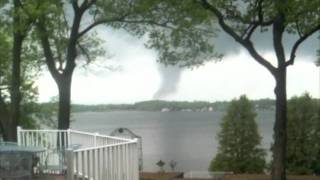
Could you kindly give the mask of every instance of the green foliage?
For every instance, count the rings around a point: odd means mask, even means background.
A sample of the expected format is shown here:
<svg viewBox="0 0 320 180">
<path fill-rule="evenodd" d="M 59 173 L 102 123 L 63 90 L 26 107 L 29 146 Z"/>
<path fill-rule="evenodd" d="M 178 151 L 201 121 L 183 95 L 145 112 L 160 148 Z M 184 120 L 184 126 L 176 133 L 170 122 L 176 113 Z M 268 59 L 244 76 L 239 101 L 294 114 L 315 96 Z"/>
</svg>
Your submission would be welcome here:
<svg viewBox="0 0 320 180">
<path fill-rule="evenodd" d="M 214 22 L 226 33 L 245 48 L 254 59 L 256 61 L 268 70 L 276 80 L 276 96 L 280 102 L 276 106 L 277 111 L 274 141 L 277 147 L 274 150 L 274 161 L 272 171 L 272 179 L 285 179 L 285 153 L 281 153 L 286 150 L 286 131 L 285 126 L 281 126 L 286 122 L 282 115 L 286 113 L 286 99 L 280 97 L 286 97 L 286 91 L 285 87 L 286 77 L 286 68 L 290 65 L 294 64 L 297 51 L 300 45 L 307 39 L 320 30 L 320 1 L 314 1 L 296 0 L 288 1 L 284 0 L 280 1 L 266 0 L 186 0 L 182 3 L 169 0 L 163 0 L 152 6 L 159 7 L 151 10 L 151 14 L 158 11 L 158 14 L 165 13 L 169 14 L 174 19 L 181 14 L 184 15 L 184 19 L 191 22 L 191 26 L 185 25 L 183 20 L 171 21 L 168 23 L 170 27 L 187 27 L 191 32 L 200 28 L 211 31 L 215 29 Z M 156 48 L 159 52 L 160 60 L 165 63 L 170 64 L 197 65 L 207 60 L 208 54 L 214 52 L 211 43 L 208 39 L 212 39 L 213 35 L 205 33 L 196 34 L 198 39 L 192 42 L 191 50 L 185 46 L 184 41 L 185 37 L 171 36 L 164 33 L 150 33 L 149 47 Z M 252 36 L 258 36 L 262 33 L 272 29 L 271 43 L 273 47 L 277 62 L 275 66 L 269 58 L 265 58 L 256 48 Z M 295 34 L 295 38 L 292 46 L 288 52 L 283 41 L 284 33 Z M 226 162 L 222 162 L 224 157 L 218 155 L 217 159 L 222 163 L 222 167 L 225 167 Z M 189 13 L 184 14 L 185 7 L 192 8 Z M 171 46 L 175 41 L 180 42 L 177 46 Z M 187 50 L 186 56 L 178 54 Z M 206 48 L 200 48 L 204 43 Z M 165 6 L 165 10 L 160 8 Z M 288 53 L 290 57 L 286 57 Z"/>
<path fill-rule="evenodd" d="M 203 108 L 207 108 L 213 106 L 213 103 L 206 102 L 202 101 L 189 102 L 185 101 L 180 102 L 176 101 L 168 101 L 155 100 L 151 101 L 147 101 L 139 102 L 134 104 L 134 108 L 137 110 L 157 111 L 161 110 L 164 108 L 166 108 L 170 110 L 171 111 L 190 110 L 197 111 L 201 110 Z"/>
<path fill-rule="evenodd" d="M 58 128 L 57 114 L 58 112 L 58 97 L 55 97 L 51 98 L 50 102 L 38 104 L 37 111 L 34 113 L 35 117 L 42 127 L 44 127 L 56 129 Z"/>
<path fill-rule="evenodd" d="M 133 110 L 138 111 L 160 111 L 165 108 L 171 111 L 207 111 L 211 106 L 213 111 L 225 111 L 231 102 L 227 101 L 219 101 L 215 102 L 199 101 L 190 102 L 186 101 L 171 101 L 153 100 L 147 101 L 137 102 L 133 104 L 110 104 L 90 105 L 72 104 L 72 110 L 73 112 L 96 111 L 100 112 L 105 111 L 116 111 L 118 110 L 129 111 Z M 271 99 L 261 99 L 259 100 L 253 100 L 252 102 L 255 108 L 259 110 L 274 110 L 274 105 L 275 101 Z M 43 104 L 43 106 L 51 106 L 51 102 L 46 104 Z"/>
<path fill-rule="evenodd" d="M 33 81 L 37 76 L 40 69 L 39 61 L 39 58 L 35 55 L 39 52 L 33 47 L 35 46 L 31 41 L 31 39 L 26 39 L 30 42 L 23 45 L 22 53 L 21 55 L 23 60 L 21 64 L 22 87 L 21 88 L 22 91 L 29 89 L 30 89 L 33 84 Z M 11 65 L 12 53 L 11 55 L 13 41 L 10 32 L 8 32 L 5 28 L 1 28 L 3 29 L 0 29 L 0 85 L 3 86 L 8 87 L 10 82 L 9 82 L 11 78 Z M 8 91 L 8 88 L 4 88 L 3 91 Z M 28 96 L 31 94 L 25 94 Z M 31 93 L 34 94 L 34 92 Z"/>
<path fill-rule="evenodd" d="M 309 94 L 305 94 L 299 97 L 295 97 L 291 98 L 288 102 L 288 129 L 287 133 L 288 137 L 287 141 L 287 169 L 289 173 L 298 174 L 307 174 L 320 173 L 320 145 L 319 141 L 320 135 L 320 121 L 319 123 L 320 115 L 320 107 L 319 102 L 311 98 Z"/>
<path fill-rule="evenodd" d="M 9 36 L 0 30 L 0 95 L 4 97 L 4 98 L 8 96 L 8 94 L 6 90 L 8 89 L 8 84 L 10 72 L 9 69 L 10 63 L 9 58 L 11 57 L 9 52 L 10 52 L 11 47 L 10 40 L 8 37 Z"/>
<path fill-rule="evenodd" d="M 117 104 L 95 105 L 82 105 L 76 104 L 72 105 L 72 108 L 73 112 L 92 111 L 111 111 L 122 110 L 149 111 L 160 111 L 165 108 L 169 110 L 170 111 L 199 111 L 203 110 L 204 111 L 208 110 L 209 107 L 213 107 L 213 110 L 217 111 L 221 111 L 225 110 L 228 104 L 228 102 L 214 102 L 214 103 L 202 101 L 196 101 L 192 102 L 184 101 L 168 101 L 156 100 L 152 100 L 150 101 L 145 101 L 139 102 L 132 104 Z"/>
<path fill-rule="evenodd" d="M 265 151 L 260 148 L 261 138 L 260 134 L 259 134 L 257 125 L 255 121 L 256 113 L 252 104 L 247 98 L 246 96 L 241 96 L 239 100 L 233 100 L 230 104 L 225 115 L 221 124 L 221 130 L 218 135 L 218 141 L 219 143 L 218 152 L 215 157 L 210 164 L 209 171 L 231 171 L 235 173 L 259 173 L 263 172 L 266 166 L 265 159 Z"/>
<path fill-rule="evenodd" d="M 320 15 L 319 17 L 320 5 L 319 1 L 307 1 L 301 0 L 287 1 L 257 0 L 185 0 L 182 4 L 180 1 L 164 0 L 157 0 L 149 1 L 137 0 L 136 3 L 128 4 L 122 7 L 131 8 L 139 13 L 126 19 L 126 22 L 121 22 L 113 23 L 112 26 L 116 28 L 124 28 L 135 35 L 141 36 L 147 33 L 149 38 L 147 43 L 147 47 L 157 50 L 160 61 L 166 64 L 177 64 L 183 66 L 189 66 L 200 65 L 209 60 L 222 57 L 220 53 L 215 51 L 214 46 L 214 37 L 218 35 L 219 29 L 218 25 L 222 22 L 218 20 L 217 14 L 221 14 L 222 19 L 230 29 L 222 29 L 238 37 L 238 41 L 247 42 L 241 44 L 243 45 L 249 42 L 255 44 L 251 39 L 251 33 L 259 34 L 271 30 L 273 23 L 278 15 L 278 12 L 282 12 L 285 16 L 284 31 L 291 34 L 296 34 L 298 38 L 302 38 L 306 34 L 309 38 L 309 33 L 313 34 L 316 27 L 319 30 Z M 204 1 L 211 5 L 215 10 L 208 8 Z M 109 10 L 114 8 L 109 5 Z M 122 8 L 116 8 L 119 12 Z M 132 20 L 139 23 L 132 23 Z"/>
<path fill-rule="evenodd" d="M 146 46 L 157 50 L 158 56 L 158 60 L 167 65 L 177 64 L 183 66 L 201 65 L 206 61 L 216 58 L 220 59 L 221 55 L 215 52 L 212 40 L 210 37 L 214 37 L 216 34 L 216 28 L 212 27 L 215 22 L 215 18 L 205 11 L 203 11 L 198 3 L 188 0 L 183 3 L 179 1 L 164 0 L 155 0 L 151 1 L 137 0 L 132 3 L 122 2 L 126 5 L 120 5 L 131 10 L 123 21 L 112 23 L 111 26 L 115 28 L 123 28 L 134 35 L 139 36 L 148 35 L 148 41 Z M 121 12 L 121 8 L 109 6 L 109 10 L 114 9 Z M 122 3 L 115 3 L 119 5 Z M 124 10 L 123 12 L 128 12 Z"/>
<path fill-rule="evenodd" d="M 164 166 L 166 163 L 164 161 L 160 160 L 155 164 L 160 168 L 160 172 L 164 172 Z"/>
<path fill-rule="evenodd" d="M 14 1 L 2 1 L 0 4 L 1 17 L 0 38 L 0 98 L 3 103 L 0 107 L 0 112 L 7 112 L 7 118 L 0 119 L 5 128 L 16 128 L 14 127 L 6 127 L 10 118 L 11 111 L 10 107 L 11 103 L 10 95 L 11 96 L 10 88 L 12 85 L 12 73 L 13 53 L 19 52 L 12 49 L 13 47 L 14 38 L 13 34 L 19 32 L 22 37 L 22 48 L 20 56 L 21 56 L 20 73 L 20 80 L 21 80 L 19 89 L 21 96 L 20 108 L 21 118 L 19 124 L 25 128 L 35 128 L 40 126 L 34 115 L 38 110 L 38 105 L 36 102 L 38 99 L 38 90 L 35 84 L 35 82 L 41 70 L 41 62 L 42 58 L 39 52 L 39 46 L 31 36 L 34 32 L 30 25 L 32 21 L 26 13 L 26 10 L 29 6 L 22 7 L 13 5 Z M 23 5 L 26 2 L 22 0 L 20 1 Z M 33 1 L 28 1 L 32 4 Z M 10 132 L 12 129 L 8 129 Z M 16 18 L 19 20 L 14 20 Z"/>
<path fill-rule="evenodd" d="M 102 105 L 104 104 L 98 105 L 89 105 L 73 104 L 72 107 L 72 112 L 96 112 L 113 111 L 126 111 L 135 110 L 133 105 L 131 104 L 110 104 Z"/>
<path fill-rule="evenodd" d="M 263 110 L 274 110 L 275 108 L 275 100 L 267 98 L 265 99 L 253 100 L 252 102 L 256 108 L 256 109 Z"/>
</svg>

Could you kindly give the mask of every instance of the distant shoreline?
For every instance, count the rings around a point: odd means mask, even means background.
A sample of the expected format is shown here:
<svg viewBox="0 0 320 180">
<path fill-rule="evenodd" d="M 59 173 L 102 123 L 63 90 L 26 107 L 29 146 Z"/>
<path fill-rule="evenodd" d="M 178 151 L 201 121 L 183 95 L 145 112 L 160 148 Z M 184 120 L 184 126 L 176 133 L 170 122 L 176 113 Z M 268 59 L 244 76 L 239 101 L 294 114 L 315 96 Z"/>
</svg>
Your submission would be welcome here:
<svg viewBox="0 0 320 180">
<path fill-rule="evenodd" d="M 72 104 L 72 112 L 99 112 L 122 111 L 141 111 L 162 112 L 206 112 L 225 111 L 231 101 L 208 102 L 206 101 L 196 101 L 192 102 L 184 101 L 170 101 L 153 100 L 149 101 L 138 102 L 133 104 L 108 104 L 92 105 Z M 252 101 L 254 105 L 257 110 L 275 110 L 275 101 L 271 99 L 261 99 L 259 100 L 254 100 Z"/>
</svg>

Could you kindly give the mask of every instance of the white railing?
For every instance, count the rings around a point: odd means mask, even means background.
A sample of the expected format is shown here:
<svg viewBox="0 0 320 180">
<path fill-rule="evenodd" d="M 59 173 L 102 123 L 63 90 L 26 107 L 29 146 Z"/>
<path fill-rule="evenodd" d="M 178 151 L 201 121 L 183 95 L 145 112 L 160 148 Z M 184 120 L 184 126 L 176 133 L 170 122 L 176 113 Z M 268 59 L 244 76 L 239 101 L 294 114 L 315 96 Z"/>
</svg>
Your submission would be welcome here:
<svg viewBox="0 0 320 180">
<path fill-rule="evenodd" d="M 17 133 L 18 145 L 23 146 L 32 146 L 44 148 L 44 152 L 39 154 L 39 163 L 42 168 L 44 173 L 62 173 L 67 172 L 68 180 L 84 179 L 93 180 L 139 180 L 138 161 L 138 148 L 137 139 L 129 139 L 103 135 L 96 133 L 91 133 L 68 129 L 69 130 L 28 130 L 18 127 Z M 60 167 L 57 169 L 61 169 L 65 168 L 65 171 L 56 171 L 46 166 L 51 152 L 57 152 L 63 152 L 62 163 L 58 163 Z M 60 158 L 58 157 L 54 160 L 60 162 Z"/>
<path fill-rule="evenodd" d="M 132 142 L 126 142 L 103 146 L 98 147 L 73 150 L 68 151 L 67 156 L 67 160 L 68 164 L 74 164 L 68 168 L 68 179 L 72 180 L 75 179 L 81 179 L 83 178 L 91 180 L 108 180 L 106 179 L 115 180 L 138 180 L 138 161 L 137 144 L 137 140 L 133 140 Z M 70 173 L 70 169 L 74 169 Z"/>
</svg>

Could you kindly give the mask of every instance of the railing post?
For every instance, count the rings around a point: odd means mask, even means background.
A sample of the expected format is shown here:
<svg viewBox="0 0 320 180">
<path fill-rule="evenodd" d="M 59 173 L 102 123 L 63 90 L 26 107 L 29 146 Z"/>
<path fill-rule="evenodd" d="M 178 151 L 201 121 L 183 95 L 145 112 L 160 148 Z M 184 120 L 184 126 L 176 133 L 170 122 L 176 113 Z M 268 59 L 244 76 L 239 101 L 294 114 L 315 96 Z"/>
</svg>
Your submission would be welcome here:
<svg viewBox="0 0 320 180">
<path fill-rule="evenodd" d="M 96 132 L 94 135 L 94 147 L 98 146 L 97 145 L 97 136 L 100 134 Z"/>
<path fill-rule="evenodd" d="M 67 149 L 66 155 L 67 165 L 67 180 L 74 180 L 74 154 L 72 149 Z"/>
<path fill-rule="evenodd" d="M 19 126 L 17 126 L 17 143 L 20 147 L 21 143 L 21 134 L 20 136 L 21 132 L 21 127 Z"/>
<path fill-rule="evenodd" d="M 134 169 L 133 172 L 134 170 L 134 175 L 133 179 L 135 180 L 139 180 L 139 169 L 138 154 L 138 140 L 139 139 L 135 138 L 132 140 L 136 143 L 134 143 L 133 156 Z"/>
<path fill-rule="evenodd" d="M 67 147 L 70 147 L 71 143 L 72 145 L 71 140 L 71 131 L 69 128 L 67 131 L 67 139 L 68 143 L 67 141 Z"/>
</svg>

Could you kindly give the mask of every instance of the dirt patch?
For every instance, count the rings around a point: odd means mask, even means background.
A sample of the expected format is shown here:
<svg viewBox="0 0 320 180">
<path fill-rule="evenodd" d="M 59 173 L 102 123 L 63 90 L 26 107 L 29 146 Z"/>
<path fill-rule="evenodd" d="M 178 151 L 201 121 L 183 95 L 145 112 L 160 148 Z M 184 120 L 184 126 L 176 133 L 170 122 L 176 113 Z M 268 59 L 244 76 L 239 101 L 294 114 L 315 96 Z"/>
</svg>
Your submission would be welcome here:
<svg viewBox="0 0 320 180">
<path fill-rule="evenodd" d="M 179 178 L 183 178 L 183 173 L 179 172 L 168 172 L 164 173 L 158 172 L 144 172 L 140 173 L 140 179 L 143 180 L 169 180 Z"/>
<path fill-rule="evenodd" d="M 225 180 L 271 180 L 271 176 L 269 175 L 251 174 L 249 175 L 243 174 L 241 175 L 230 175 L 226 176 Z M 320 180 L 320 177 L 318 176 L 287 176 L 287 180 Z"/>
<path fill-rule="evenodd" d="M 192 178 L 183 178 L 183 173 L 161 173 L 147 172 L 143 172 L 145 173 L 140 173 L 140 179 L 143 180 L 208 180 L 210 179 Z M 256 174 L 236 174 L 234 175 L 227 175 L 223 178 L 213 178 L 210 180 L 271 180 L 271 176 L 270 175 Z M 287 176 L 287 180 L 320 180 L 320 176 Z"/>
</svg>

